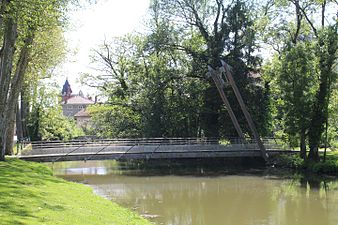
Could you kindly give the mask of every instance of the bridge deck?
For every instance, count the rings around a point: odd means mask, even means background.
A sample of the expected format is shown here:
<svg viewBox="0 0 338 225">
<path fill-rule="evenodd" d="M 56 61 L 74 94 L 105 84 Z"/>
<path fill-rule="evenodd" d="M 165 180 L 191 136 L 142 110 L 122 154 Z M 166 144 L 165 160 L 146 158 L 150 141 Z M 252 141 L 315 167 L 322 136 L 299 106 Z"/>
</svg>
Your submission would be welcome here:
<svg viewBox="0 0 338 225">
<path fill-rule="evenodd" d="M 188 141 L 190 142 L 154 142 L 117 142 L 108 141 L 104 142 L 92 142 L 44 143 L 33 143 L 33 149 L 30 151 L 23 154 L 17 157 L 24 160 L 43 162 L 70 161 L 97 160 L 115 159 L 116 160 L 141 159 L 153 159 L 206 158 L 249 157 L 262 157 L 261 151 L 255 143 L 223 144 L 215 144 L 215 142 L 208 142 L 200 143 Z M 265 144 L 269 155 L 274 155 L 284 153 L 295 153 L 295 151 L 283 150 L 278 145 L 272 144 Z"/>
<path fill-rule="evenodd" d="M 44 162 L 69 161 L 75 161 L 98 160 L 113 160 L 144 159 L 180 159 L 207 158 L 216 158 L 249 157 L 261 157 L 261 153 L 259 149 L 252 151 L 245 150 L 245 151 L 202 151 L 193 152 L 195 151 L 185 152 L 158 152 L 151 154 L 143 152 L 135 153 L 111 152 L 110 153 L 106 152 L 96 154 L 92 153 L 72 153 L 67 155 L 65 154 L 59 154 L 37 155 L 26 155 L 18 156 L 18 158 L 29 161 Z M 291 154 L 296 153 L 296 151 L 286 150 L 268 150 L 269 157 L 270 156 L 289 153 Z"/>
</svg>

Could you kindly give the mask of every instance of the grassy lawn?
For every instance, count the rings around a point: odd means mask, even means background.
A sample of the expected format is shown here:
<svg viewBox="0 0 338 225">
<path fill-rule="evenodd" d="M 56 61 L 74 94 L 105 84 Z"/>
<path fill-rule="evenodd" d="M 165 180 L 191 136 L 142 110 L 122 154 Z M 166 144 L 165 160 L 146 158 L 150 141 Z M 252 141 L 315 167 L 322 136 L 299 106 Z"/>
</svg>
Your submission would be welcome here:
<svg viewBox="0 0 338 225">
<path fill-rule="evenodd" d="M 338 162 L 338 151 L 327 151 L 327 155 L 326 156 L 328 160 L 337 160 Z M 323 154 L 320 155 L 323 156 Z"/>
<path fill-rule="evenodd" d="M 69 225 L 82 224 L 88 224 L 92 225 L 97 224 L 122 224 L 120 225 L 135 224 L 139 225 L 151 223 L 136 214 L 94 194 L 91 188 L 84 185 L 70 182 L 54 177 L 50 169 L 46 166 L 42 164 L 27 162 L 15 159 L 7 159 L 7 162 L 0 162 L 0 225 L 13 224 L 65 224 Z"/>
</svg>

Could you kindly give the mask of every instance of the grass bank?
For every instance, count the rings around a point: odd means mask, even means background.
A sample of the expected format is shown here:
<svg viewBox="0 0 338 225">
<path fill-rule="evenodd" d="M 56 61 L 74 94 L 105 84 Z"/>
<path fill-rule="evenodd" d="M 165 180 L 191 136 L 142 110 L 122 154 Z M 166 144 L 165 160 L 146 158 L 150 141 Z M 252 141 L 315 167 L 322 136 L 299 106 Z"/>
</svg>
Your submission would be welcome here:
<svg viewBox="0 0 338 225">
<path fill-rule="evenodd" d="M 320 162 L 317 162 L 305 161 L 298 156 L 300 155 L 282 155 L 276 158 L 274 163 L 278 167 L 290 168 L 302 171 L 321 174 L 334 175 L 338 175 L 338 151 L 331 151 L 327 153 L 327 154 L 325 162 L 323 160 L 323 155 L 321 155 L 321 159 Z"/>
<path fill-rule="evenodd" d="M 151 223 L 143 218 L 128 210 L 123 208 L 112 202 L 95 195 L 90 187 L 80 184 L 69 182 L 53 176 L 51 170 L 46 166 L 42 164 L 27 162 L 15 159 L 7 159 L 7 162 L 0 162 L 0 225 L 15 224 L 51 224 L 55 225 L 60 224 L 70 225 L 81 224 L 101 224 L 120 224 L 122 225 L 133 224 L 142 225 Z"/>
</svg>

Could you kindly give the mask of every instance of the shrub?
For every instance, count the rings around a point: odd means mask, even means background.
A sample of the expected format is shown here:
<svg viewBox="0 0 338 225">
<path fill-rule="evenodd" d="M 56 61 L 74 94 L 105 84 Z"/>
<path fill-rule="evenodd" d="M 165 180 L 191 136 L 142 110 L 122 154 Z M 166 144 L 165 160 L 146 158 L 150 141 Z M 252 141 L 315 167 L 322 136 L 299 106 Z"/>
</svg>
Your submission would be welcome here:
<svg viewBox="0 0 338 225">
<path fill-rule="evenodd" d="M 293 154 L 291 155 L 285 154 L 278 156 L 276 164 L 281 167 L 289 168 L 300 169 L 304 167 L 304 161 L 299 155 Z"/>
<path fill-rule="evenodd" d="M 317 173 L 322 173 L 331 174 L 338 173 L 338 161 L 332 160 L 328 160 L 325 162 L 320 162 L 316 163 L 312 162 L 308 162 L 306 165 L 306 169 L 309 171 Z"/>
</svg>

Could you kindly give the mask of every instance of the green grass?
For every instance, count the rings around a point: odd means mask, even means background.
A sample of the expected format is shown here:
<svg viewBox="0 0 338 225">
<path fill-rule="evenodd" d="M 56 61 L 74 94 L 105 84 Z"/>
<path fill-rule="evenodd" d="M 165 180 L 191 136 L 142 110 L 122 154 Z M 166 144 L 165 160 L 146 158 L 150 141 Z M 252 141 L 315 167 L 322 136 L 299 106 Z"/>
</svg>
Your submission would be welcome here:
<svg viewBox="0 0 338 225">
<path fill-rule="evenodd" d="M 80 184 L 69 182 L 53 176 L 51 170 L 46 166 L 42 164 L 27 162 L 15 159 L 7 159 L 7 162 L 0 162 L 0 225 L 15 224 L 51 224 L 55 225 L 60 224 L 72 225 L 79 224 L 88 224 L 92 225 L 97 224 L 119 224 L 123 225 L 132 224 L 138 225 L 147 224 L 151 224 L 150 222 L 127 209 L 125 209 L 110 201 L 95 195 L 90 187 Z"/>
<path fill-rule="evenodd" d="M 326 157 L 328 158 L 326 159 L 333 160 L 337 160 L 338 162 L 338 151 L 328 151 Z"/>
</svg>

